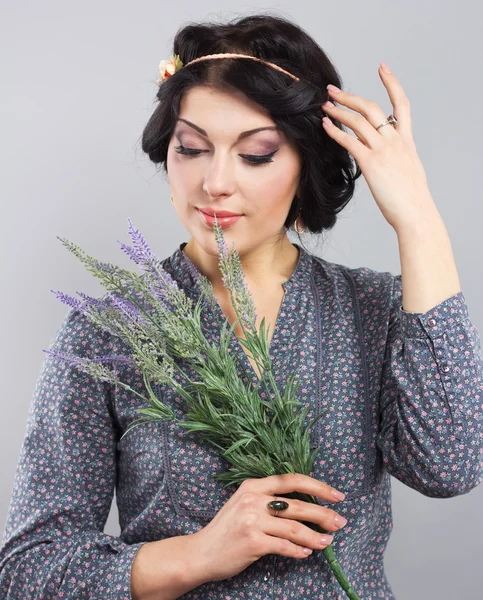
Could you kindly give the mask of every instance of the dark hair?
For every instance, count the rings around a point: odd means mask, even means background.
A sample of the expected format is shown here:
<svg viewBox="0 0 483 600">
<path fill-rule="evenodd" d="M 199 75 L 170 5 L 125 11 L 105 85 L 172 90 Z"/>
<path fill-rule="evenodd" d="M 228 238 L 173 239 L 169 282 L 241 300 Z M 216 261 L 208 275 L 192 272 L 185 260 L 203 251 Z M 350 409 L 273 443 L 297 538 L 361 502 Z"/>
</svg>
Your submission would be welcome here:
<svg viewBox="0 0 483 600">
<path fill-rule="evenodd" d="M 307 232 L 318 233 L 332 228 L 336 222 L 336 215 L 348 204 L 354 193 L 355 181 L 361 174 L 360 168 L 349 152 L 327 134 L 320 121 L 325 114 L 320 106 L 329 98 L 326 87 L 329 82 L 342 89 L 341 80 L 335 68 L 325 53 L 307 32 L 298 26 L 279 16 L 258 14 L 242 17 L 224 24 L 206 23 L 191 23 L 179 29 L 174 38 L 173 54 L 178 54 L 184 66 L 172 76 L 162 82 L 157 93 L 158 105 L 149 120 L 142 134 L 142 149 L 156 165 L 161 163 L 167 174 L 167 150 L 177 119 L 182 95 L 195 86 L 204 86 L 227 92 L 241 92 L 268 112 L 273 120 L 297 147 L 302 159 L 299 188 L 301 198 L 295 195 L 284 226 L 288 229 L 300 214 Z M 224 52 L 244 53 L 270 61 L 300 78 L 299 82 L 268 65 L 256 61 L 239 58 L 206 59 L 193 65 L 185 65 L 199 56 Z M 339 121 L 332 119 L 335 126 L 344 129 Z"/>
</svg>

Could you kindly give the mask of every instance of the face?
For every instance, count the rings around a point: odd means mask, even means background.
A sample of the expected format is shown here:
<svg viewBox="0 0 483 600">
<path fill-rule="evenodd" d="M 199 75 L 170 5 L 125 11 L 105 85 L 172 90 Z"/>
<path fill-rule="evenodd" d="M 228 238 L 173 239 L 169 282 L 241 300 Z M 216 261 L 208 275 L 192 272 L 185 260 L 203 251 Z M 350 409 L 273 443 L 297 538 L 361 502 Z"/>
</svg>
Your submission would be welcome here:
<svg viewBox="0 0 483 600">
<path fill-rule="evenodd" d="M 197 208 L 232 212 L 242 215 L 235 223 L 222 228 L 229 250 L 233 241 L 240 257 L 276 244 L 283 233 L 287 243 L 284 224 L 299 183 L 301 163 L 297 149 L 276 126 L 271 117 L 241 94 L 225 93 L 197 86 L 188 91 L 181 100 L 179 117 L 168 147 L 167 163 L 168 177 L 176 211 L 181 221 L 191 235 L 188 246 L 195 247 L 195 251 L 217 257 L 218 253 L 212 226 L 204 220 Z M 272 128 L 248 134 L 252 130 L 266 127 Z M 222 218 L 217 215 L 220 225 Z"/>
</svg>

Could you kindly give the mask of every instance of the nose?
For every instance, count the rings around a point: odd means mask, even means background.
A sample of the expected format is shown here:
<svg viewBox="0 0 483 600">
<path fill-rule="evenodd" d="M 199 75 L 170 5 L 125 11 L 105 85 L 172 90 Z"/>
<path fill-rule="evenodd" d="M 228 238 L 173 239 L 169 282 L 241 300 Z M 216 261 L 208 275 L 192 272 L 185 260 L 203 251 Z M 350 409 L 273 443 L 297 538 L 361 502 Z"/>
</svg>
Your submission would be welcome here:
<svg viewBox="0 0 483 600">
<path fill-rule="evenodd" d="M 209 196 L 214 198 L 225 195 L 229 196 L 233 195 L 235 188 L 235 180 L 234 165 L 231 161 L 229 156 L 220 156 L 216 157 L 216 155 L 207 167 L 204 178 L 203 189 Z"/>
</svg>

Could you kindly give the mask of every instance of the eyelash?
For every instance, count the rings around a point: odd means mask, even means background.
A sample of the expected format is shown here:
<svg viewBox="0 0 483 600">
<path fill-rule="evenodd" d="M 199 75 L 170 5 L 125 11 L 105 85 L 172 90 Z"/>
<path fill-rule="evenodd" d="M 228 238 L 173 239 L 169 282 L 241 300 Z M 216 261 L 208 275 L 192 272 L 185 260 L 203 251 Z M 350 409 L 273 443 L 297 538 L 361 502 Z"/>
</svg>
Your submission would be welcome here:
<svg viewBox="0 0 483 600">
<path fill-rule="evenodd" d="M 261 156 L 255 155 L 239 155 L 243 158 L 252 166 L 257 166 L 271 162 L 273 162 L 272 158 L 278 149 L 269 154 Z M 201 150 L 198 150 L 187 148 L 180 144 L 179 146 L 175 147 L 175 151 L 180 154 L 184 155 L 188 157 L 193 158 L 205 151 Z"/>
</svg>

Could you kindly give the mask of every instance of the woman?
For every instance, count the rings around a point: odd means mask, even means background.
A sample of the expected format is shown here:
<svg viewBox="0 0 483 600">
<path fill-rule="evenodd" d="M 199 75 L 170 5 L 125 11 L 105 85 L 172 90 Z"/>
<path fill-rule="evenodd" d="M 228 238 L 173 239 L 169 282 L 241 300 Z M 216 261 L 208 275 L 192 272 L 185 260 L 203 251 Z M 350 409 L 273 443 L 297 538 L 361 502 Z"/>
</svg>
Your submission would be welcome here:
<svg viewBox="0 0 483 600">
<path fill-rule="evenodd" d="M 340 79 L 324 52 L 303 30 L 279 17 L 249 16 L 229 24 L 202 24 L 183 27 L 174 40 L 174 61 L 163 62 L 156 109 L 143 133 L 143 150 L 167 172 L 175 212 L 192 237 L 162 263 L 193 300 L 198 298 L 197 271 L 210 278 L 220 308 L 203 316 L 206 336 L 217 342 L 216 316 L 226 316 L 231 324 L 236 319 L 221 279 L 210 214 L 216 213 L 229 248 L 234 242 L 257 307 L 258 325 L 264 316 L 274 337 L 269 341 L 276 381 L 282 382 L 295 367 L 300 384 L 299 396 L 311 409 L 308 419 L 328 408 L 311 432 L 312 447 L 322 447 L 311 477 L 285 475 L 245 481 L 238 489 L 224 489 L 212 476 L 228 467 L 213 449 L 193 436 L 184 436 L 175 422 L 151 423 L 118 440 L 134 419 L 141 402 L 136 397 L 47 359 L 38 383 L 20 460 L 0 560 L 0 590 L 10 598 L 100 598 L 339 599 L 342 592 L 320 550 L 332 542 L 341 567 L 360 598 L 395 598 L 384 573 L 384 553 L 392 527 L 390 474 L 426 496 L 444 498 L 466 493 L 482 481 L 479 461 L 482 370 L 479 336 L 469 317 L 444 225 L 430 194 L 411 134 L 409 102 L 393 73 L 378 70 L 398 119 L 387 118 L 377 105 L 356 95 L 326 90 L 329 83 L 340 87 Z M 289 227 L 318 234 L 335 226 L 336 215 L 349 202 L 362 172 L 380 209 L 398 236 L 403 274 L 395 276 L 362 267 L 353 269 L 319 259 L 287 238 Z M 54 341 L 54 349 L 72 348 L 82 356 L 119 352 L 120 341 L 93 326 L 79 313 L 71 310 Z M 318 495 L 320 507 L 291 499 L 285 511 L 275 512 L 266 505 L 277 496 L 296 491 Z M 115 487 L 122 536 L 103 534 Z M 232 346 L 255 385 L 261 374 L 236 339 Z M 159 386 L 156 392 L 182 416 L 182 401 L 172 390 Z M 130 387 L 144 387 L 138 372 L 126 368 L 123 376 Z M 318 536 L 308 524 L 319 523 L 333 535 Z M 340 106 L 324 104 L 329 97 Z"/>
</svg>

